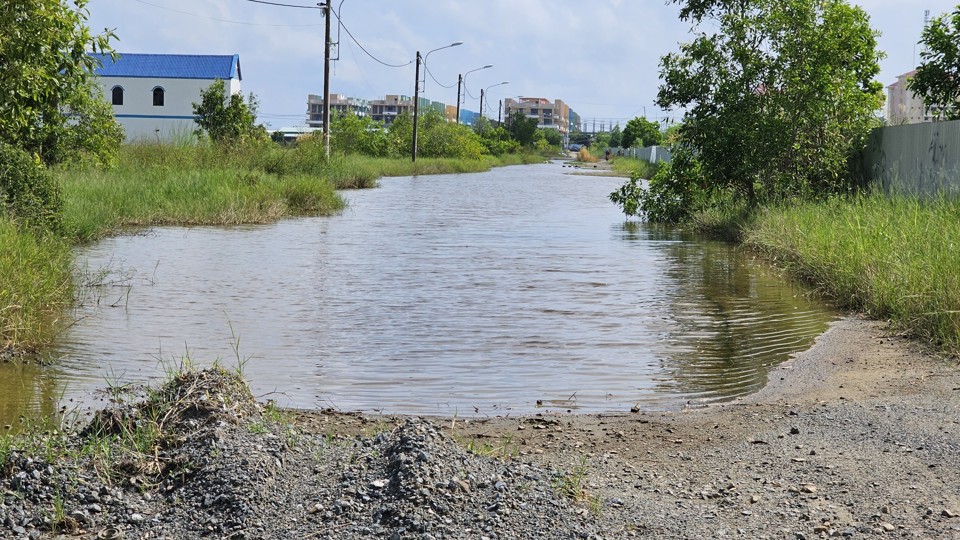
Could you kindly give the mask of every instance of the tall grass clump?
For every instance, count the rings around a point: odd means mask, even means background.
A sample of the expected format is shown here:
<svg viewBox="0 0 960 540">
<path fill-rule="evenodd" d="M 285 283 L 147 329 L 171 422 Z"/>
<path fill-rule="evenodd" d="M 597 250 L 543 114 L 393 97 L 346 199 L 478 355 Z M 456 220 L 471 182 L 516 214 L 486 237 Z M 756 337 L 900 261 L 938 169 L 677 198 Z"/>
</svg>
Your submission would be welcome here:
<svg viewBox="0 0 960 540">
<path fill-rule="evenodd" d="M 585 163 L 595 163 L 599 161 L 599 159 L 591 154 L 591 152 L 585 147 L 581 147 L 577 154 L 577 161 Z"/>
<path fill-rule="evenodd" d="M 4 349 L 14 347 L 21 350 L 34 350 L 51 341 L 59 327 L 60 318 L 72 301 L 71 262 L 71 253 L 68 245 L 52 235 L 19 227 L 16 223 L 0 215 L 0 353 Z"/>
<path fill-rule="evenodd" d="M 630 177 L 635 177 L 648 180 L 654 176 L 659 169 L 659 164 L 655 164 L 651 163 L 647 160 L 643 160 L 630 157 L 617 157 L 611 162 L 613 171 L 617 176 Z"/>
<path fill-rule="evenodd" d="M 266 223 L 289 215 L 330 214 L 343 208 L 344 202 L 330 181 L 320 175 L 309 175 L 299 172 L 272 174 L 252 164 L 255 159 L 267 164 L 271 148 L 252 144 L 246 151 L 239 147 L 204 145 L 188 146 L 132 145 L 123 148 L 118 166 L 109 170 L 93 167 L 75 167 L 59 170 L 64 192 L 64 230 L 72 239 L 82 242 L 112 234 L 123 228 L 159 225 L 226 225 L 244 223 Z"/>
<path fill-rule="evenodd" d="M 745 243 L 766 253 L 834 298 L 841 307 L 862 310 L 875 318 L 890 319 L 895 326 L 955 354 L 960 352 L 960 222 L 960 201 L 947 199 L 921 200 L 913 198 L 873 195 L 851 200 L 836 199 L 819 203 L 808 203 L 770 208 L 760 212 L 744 236 Z"/>
</svg>

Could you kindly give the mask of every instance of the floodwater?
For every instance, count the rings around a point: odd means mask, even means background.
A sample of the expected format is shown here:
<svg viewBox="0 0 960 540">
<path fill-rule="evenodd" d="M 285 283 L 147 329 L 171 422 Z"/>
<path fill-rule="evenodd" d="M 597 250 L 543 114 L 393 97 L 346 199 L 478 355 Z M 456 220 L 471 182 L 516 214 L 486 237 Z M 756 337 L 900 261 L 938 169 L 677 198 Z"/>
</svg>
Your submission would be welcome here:
<svg viewBox="0 0 960 540">
<path fill-rule="evenodd" d="M 768 369 L 809 346 L 836 314 L 776 271 L 733 245 L 688 237 L 672 229 L 625 220 L 607 196 L 622 179 L 574 175 L 557 163 L 495 169 L 488 173 L 382 179 L 379 189 L 346 192 L 351 206 L 340 216 L 292 219 L 266 226 L 158 228 L 142 234 L 112 238 L 77 251 L 81 285 L 75 324 L 64 333 L 53 355 L 60 360 L 52 367 L 0 366 L 0 420 L 6 422 L 25 412 L 52 413 L 58 407 L 79 407 L 102 402 L 98 388 L 157 380 L 169 369 L 190 362 L 204 367 L 214 361 L 242 370 L 256 395 L 289 407 L 471 416 L 572 410 L 585 412 L 674 409 L 742 396 L 764 385 Z"/>
</svg>

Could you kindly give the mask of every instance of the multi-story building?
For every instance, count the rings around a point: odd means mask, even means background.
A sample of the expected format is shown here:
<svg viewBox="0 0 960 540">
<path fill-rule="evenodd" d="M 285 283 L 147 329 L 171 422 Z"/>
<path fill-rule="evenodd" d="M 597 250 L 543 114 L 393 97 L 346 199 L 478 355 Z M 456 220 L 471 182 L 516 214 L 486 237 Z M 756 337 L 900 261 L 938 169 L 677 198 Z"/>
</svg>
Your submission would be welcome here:
<svg viewBox="0 0 960 540">
<path fill-rule="evenodd" d="M 504 108 L 503 115 L 505 119 L 518 112 L 528 118 L 536 119 L 539 128 L 548 129 L 556 129 L 565 137 L 569 134 L 571 122 L 571 116 L 579 118 L 562 100 L 558 99 L 552 102 L 546 98 L 528 97 L 521 97 L 517 100 L 510 98 L 504 99 Z"/>
<path fill-rule="evenodd" d="M 898 77 L 896 82 L 888 86 L 887 109 L 886 118 L 888 125 L 895 125 L 921 123 L 934 121 L 935 117 L 926 109 L 921 98 L 914 95 L 907 87 L 907 82 L 917 72 L 913 70 Z"/>
<path fill-rule="evenodd" d="M 387 95 L 384 99 L 372 100 L 369 102 L 370 108 L 370 116 L 374 121 L 381 122 L 385 125 L 389 125 L 399 116 L 404 113 L 412 115 L 414 110 L 414 103 L 412 98 L 408 96 L 398 95 Z"/>
<path fill-rule="evenodd" d="M 332 118 L 348 113 L 363 117 L 369 115 L 370 109 L 369 103 L 365 100 L 358 98 L 350 97 L 340 94 L 330 94 L 330 114 Z M 307 125 L 314 128 L 322 128 L 323 124 L 323 109 L 324 103 L 323 96 L 310 94 L 312 95 L 308 95 L 307 110 Z"/>
<path fill-rule="evenodd" d="M 197 128 L 192 104 L 200 101 L 202 92 L 218 79 L 224 81 L 225 91 L 233 95 L 241 90 L 241 75 L 239 55 L 123 54 L 115 59 L 105 54 L 91 54 L 100 64 L 94 71 L 107 102 L 111 104 L 115 118 L 124 127 L 127 142 L 146 140 L 167 140 L 190 136 Z"/>
<path fill-rule="evenodd" d="M 363 117 L 368 116 L 375 121 L 387 125 L 391 124 L 395 118 L 405 113 L 412 116 L 414 111 L 414 102 L 412 97 L 401 95 L 387 95 L 382 99 L 368 101 L 359 98 L 349 97 L 339 94 L 330 94 L 331 117 L 348 113 Z M 419 111 L 421 115 L 428 111 L 435 111 L 442 115 L 450 122 L 456 122 L 456 107 L 421 97 L 419 101 Z M 323 97 L 318 95 L 308 95 L 307 125 L 312 128 L 322 128 Z M 465 111 L 461 111 L 461 118 L 463 118 Z"/>
</svg>

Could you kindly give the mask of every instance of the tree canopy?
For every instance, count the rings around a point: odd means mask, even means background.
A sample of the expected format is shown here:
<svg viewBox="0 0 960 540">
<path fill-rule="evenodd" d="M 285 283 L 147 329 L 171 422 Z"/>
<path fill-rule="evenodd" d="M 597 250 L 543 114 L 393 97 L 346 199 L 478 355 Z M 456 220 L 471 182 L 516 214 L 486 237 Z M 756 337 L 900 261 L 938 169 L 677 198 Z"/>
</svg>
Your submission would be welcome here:
<svg viewBox="0 0 960 540">
<path fill-rule="evenodd" d="M 46 163 L 54 163 L 75 158 L 86 152 L 102 162 L 112 161 L 123 136 L 122 130 L 114 121 L 111 108 L 102 97 L 93 72 L 97 62 L 88 52 L 112 53 L 109 43 L 114 33 L 92 34 L 86 23 L 89 14 L 86 8 L 87 0 L 73 0 L 71 7 L 65 0 L 4 0 L 0 5 L 0 140 L 39 157 Z"/>
<path fill-rule="evenodd" d="M 922 63 L 917 67 L 916 72 L 907 82 L 908 89 L 923 100 L 925 108 L 934 116 L 940 119 L 953 120 L 960 119 L 960 6 L 951 14 L 945 14 L 933 19 L 923 31 L 920 42 L 924 47 L 920 55 Z"/>
<path fill-rule="evenodd" d="M 663 140 L 657 123 L 648 120 L 644 117 L 637 117 L 628 121 L 623 131 L 620 145 L 627 148 L 635 146 L 642 147 L 657 145 Z"/>
<path fill-rule="evenodd" d="M 506 122 L 507 130 L 515 140 L 525 147 L 530 147 L 534 142 L 538 126 L 538 121 L 534 118 L 528 118 L 518 111 L 513 113 L 508 117 Z"/>
<path fill-rule="evenodd" d="M 681 17 L 691 22 L 695 39 L 661 59 L 661 85 L 656 103 L 664 108 L 682 107 L 687 109 L 679 137 L 698 164 L 690 169 L 703 177 L 690 179 L 708 187 L 729 189 L 753 203 L 759 199 L 839 191 L 847 187 L 847 163 L 854 150 L 861 146 L 883 101 L 882 85 L 875 80 L 882 55 L 876 48 L 876 32 L 871 29 L 866 12 L 841 0 L 672 0 L 682 6 Z"/>
<path fill-rule="evenodd" d="M 226 86 L 223 80 L 218 79 L 206 89 L 201 92 L 200 103 L 193 103 L 193 110 L 198 127 L 196 134 L 200 137 L 204 132 L 214 141 L 221 141 L 266 138 L 266 131 L 263 126 L 256 123 L 258 104 L 254 95 L 250 94 L 246 103 L 240 93 L 227 94 Z"/>
</svg>

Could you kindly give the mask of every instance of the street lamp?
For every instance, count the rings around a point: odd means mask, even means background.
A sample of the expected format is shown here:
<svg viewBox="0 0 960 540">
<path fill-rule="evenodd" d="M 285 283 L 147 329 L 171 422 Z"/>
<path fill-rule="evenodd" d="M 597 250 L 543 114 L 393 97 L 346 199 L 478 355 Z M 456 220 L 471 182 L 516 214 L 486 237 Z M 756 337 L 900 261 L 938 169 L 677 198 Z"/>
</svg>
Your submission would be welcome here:
<svg viewBox="0 0 960 540">
<path fill-rule="evenodd" d="M 416 56 L 415 85 L 414 107 L 413 130 L 412 153 L 412 161 L 416 162 L 417 155 L 419 103 L 420 75 L 420 66 L 422 62 L 426 66 L 426 60 L 432 52 L 461 45 L 463 43 L 458 41 L 448 45 L 429 51 L 421 58 L 420 51 L 417 51 Z M 424 85 L 425 87 L 425 78 Z"/>
<path fill-rule="evenodd" d="M 473 72 L 493 67 L 494 66 L 489 64 L 479 68 L 468 71 L 460 76 L 458 80 L 458 92 L 456 114 L 456 121 L 458 125 L 460 122 L 460 115 L 461 93 L 461 85 L 465 90 L 466 88 L 465 84 L 467 75 Z"/>
<path fill-rule="evenodd" d="M 505 81 L 489 86 L 485 90 L 481 90 L 480 99 L 480 116 L 483 117 L 483 108 L 484 96 L 486 92 L 491 88 L 498 86 L 509 84 L 509 81 Z"/>
</svg>

